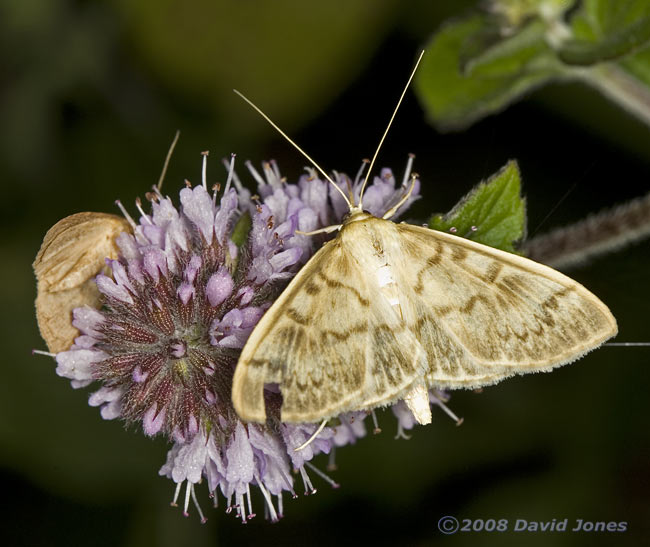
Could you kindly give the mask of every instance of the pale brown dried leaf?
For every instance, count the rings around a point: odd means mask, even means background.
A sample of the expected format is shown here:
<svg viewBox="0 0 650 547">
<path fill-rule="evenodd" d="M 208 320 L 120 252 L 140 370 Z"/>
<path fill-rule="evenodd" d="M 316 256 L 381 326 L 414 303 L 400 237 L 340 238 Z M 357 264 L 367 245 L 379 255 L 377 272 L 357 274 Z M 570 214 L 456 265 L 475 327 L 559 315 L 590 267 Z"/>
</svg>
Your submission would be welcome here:
<svg viewBox="0 0 650 547">
<path fill-rule="evenodd" d="M 33 265 L 37 279 L 44 289 L 54 292 L 77 287 L 98 273 L 103 266 L 106 257 L 116 258 L 117 254 L 115 239 L 121 232 L 132 232 L 131 228 L 127 221 L 120 217 L 108 214 L 91 212 L 82 212 L 67 217 L 58 222 L 47 232 Z"/>
<path fill-rule="evenodd" d="M 33 265 L 38 282 L 37 287 L 36 312 L 38 325 L 42 336 L 51 352 L 56 353 L 69 349 L 79 332 L 72 324 L 72 309 L 83 306 L 99 307 L 100 295 L 93 278 L 105 268 L 105 258 L 116 258 L 118 253 L 114 239 L 122 232 L 132 232 L 130 225 L 122 217 L 101 213 L 84 212 L 72 215 L 63 219 L 57 223 L 47 232 Z"/>
<path fill-rule="evenodd" d="M 72 309 L 86 305 L 97 308 L 100 301 L 100 294 L 92 277 L 84 283 L 73 288 L 55 292 L 43 290 L 39 283 L 36 304 L 36 312 L 38 325 L 41 335 L 45 341 L 50 352 L 55 353 L 69 349 L 80 332 L 72 324 Z"/>
</svg>

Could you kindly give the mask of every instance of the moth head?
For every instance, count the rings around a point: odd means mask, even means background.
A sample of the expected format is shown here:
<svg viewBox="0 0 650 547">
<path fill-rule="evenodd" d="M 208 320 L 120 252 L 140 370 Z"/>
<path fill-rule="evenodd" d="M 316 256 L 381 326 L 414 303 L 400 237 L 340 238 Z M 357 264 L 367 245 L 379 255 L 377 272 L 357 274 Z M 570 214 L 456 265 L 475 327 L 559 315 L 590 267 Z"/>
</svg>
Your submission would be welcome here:
<svg viewBox="0 0 650 547">
<path fill-rule="evenodd" d="M 354 222 L 362 221 L 366 220 L 370 218 L 374 218 L 374 215 L 364 210 L 357 206 L 351 206 L 349 211 L 345 214 L 342 220 L 342 224 L 346 225 L 350 224 Z"/>
</svg>

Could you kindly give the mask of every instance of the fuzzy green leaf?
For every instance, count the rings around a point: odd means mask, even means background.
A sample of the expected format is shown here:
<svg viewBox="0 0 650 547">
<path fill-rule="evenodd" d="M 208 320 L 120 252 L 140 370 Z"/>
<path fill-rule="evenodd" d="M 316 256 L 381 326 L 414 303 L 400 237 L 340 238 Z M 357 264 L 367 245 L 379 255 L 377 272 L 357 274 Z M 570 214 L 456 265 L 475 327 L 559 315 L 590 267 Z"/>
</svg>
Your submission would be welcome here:
<svg viewBox="0 0 650 547">
<path fill-rule="evenodd" d="M 549 53 L 549 48 L 544 38 L 545 26 L 541 21 L 532 21 L 517 32 L 504 38 L 497 29 L 488 28 L 474 36 L 464 44 L 461 53 L 461 59 L 464 76 L 507 76 L 522 70 L 522 67 L 539 55 Z"/>
<path fill-rule="evenodd" d="M 234 227 L 232 234 L 232 240 L 238 248 L 240 247 L 247 241 L 249 233 L 251 229 L 252 223 L 251 214 L 246 210 L 240 217 Z"/>
<path fill-rule="evenodd" d="M 481 183 L 471 191 L 446 215 L 434 215 L 429 222 L 429 228 L 454 233 L 480 243 L 510 252 L 515 252 L 515 244 L 524 238 L 526 230 L 525 200 L 520 196 L 520 174 L 516 161 L 511 160 L 498 172 L 486 181 Z"/>
<path fill-rule="evenodd" d="M 471 41 L 480 40 L 481 32 L 488 19 L 483 16 L 477 15 L 464 19 L 451 22 L 436 33 L 428 46 L 415 81 L 415 89 L 433 124 L 441 130 L 460 130 L 486 115 L 499 111 L 528 91 L 561 74 L 563 70 L 554 53 L 539 42 L 524 40 L 516 47 L 493 50 L 492 56 L 488 55 L 481 63 L 478 57 L 471 75 L 463 74 L 460 59 L 473 49 L 468 45 Z"/>
<path fill-rule="evenodd" d="M 650 45 L 650 15 L 639 19 L 622 28 L 612 30 L 607 34 L 594 41 L 577 39 L 566 41 L 558 51 L 558 55 L 562 61 L 568 64 L 588 66 L 599 62 L 616 60 Z"/>
</svg>

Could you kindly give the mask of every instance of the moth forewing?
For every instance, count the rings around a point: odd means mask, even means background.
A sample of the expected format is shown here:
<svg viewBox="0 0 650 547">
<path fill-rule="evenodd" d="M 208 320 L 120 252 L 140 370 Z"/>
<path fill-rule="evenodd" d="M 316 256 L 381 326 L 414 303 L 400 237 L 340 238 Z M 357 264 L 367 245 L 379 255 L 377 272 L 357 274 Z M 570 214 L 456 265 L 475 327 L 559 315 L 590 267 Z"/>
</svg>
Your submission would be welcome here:
<svg viewBox="0 0 650 547">
<path fill-rule="evenodd" d="M 302 269 L 260 321 L 243 349 L 233 380 L 233 403 L 238 413 L 245 421 L 265 421 L 263 389 L 265 383 L 278 383 L 283 396 L 281 419 L 288 422 L 312 422 L 353 410 L 387 404 L 407 393 L 426 371 L 425 353 L 387 299 L 382 297 L 377 281 L 364 270 L 376 263 L 372 250 L 377 241 L 364 225 L 346 222 L 338 236 L 319 250 Z"/>
</svg>

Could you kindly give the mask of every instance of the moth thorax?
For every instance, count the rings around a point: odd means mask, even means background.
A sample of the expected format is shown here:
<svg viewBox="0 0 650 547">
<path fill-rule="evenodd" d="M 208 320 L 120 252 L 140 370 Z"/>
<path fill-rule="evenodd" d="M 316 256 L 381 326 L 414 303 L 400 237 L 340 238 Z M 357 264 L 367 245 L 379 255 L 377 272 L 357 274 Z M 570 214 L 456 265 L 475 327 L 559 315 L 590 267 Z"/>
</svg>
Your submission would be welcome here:
<svg viewBox="0 0 650 547">
<path fill-rule="evenodd" d="M 372 218 L 376 218 L 371 213 L 362 210 L 354 206 L 343 218 L 342 223 L 344 225 L 348 225 L 355 222 L 362 221 Z"/>
</svg>

